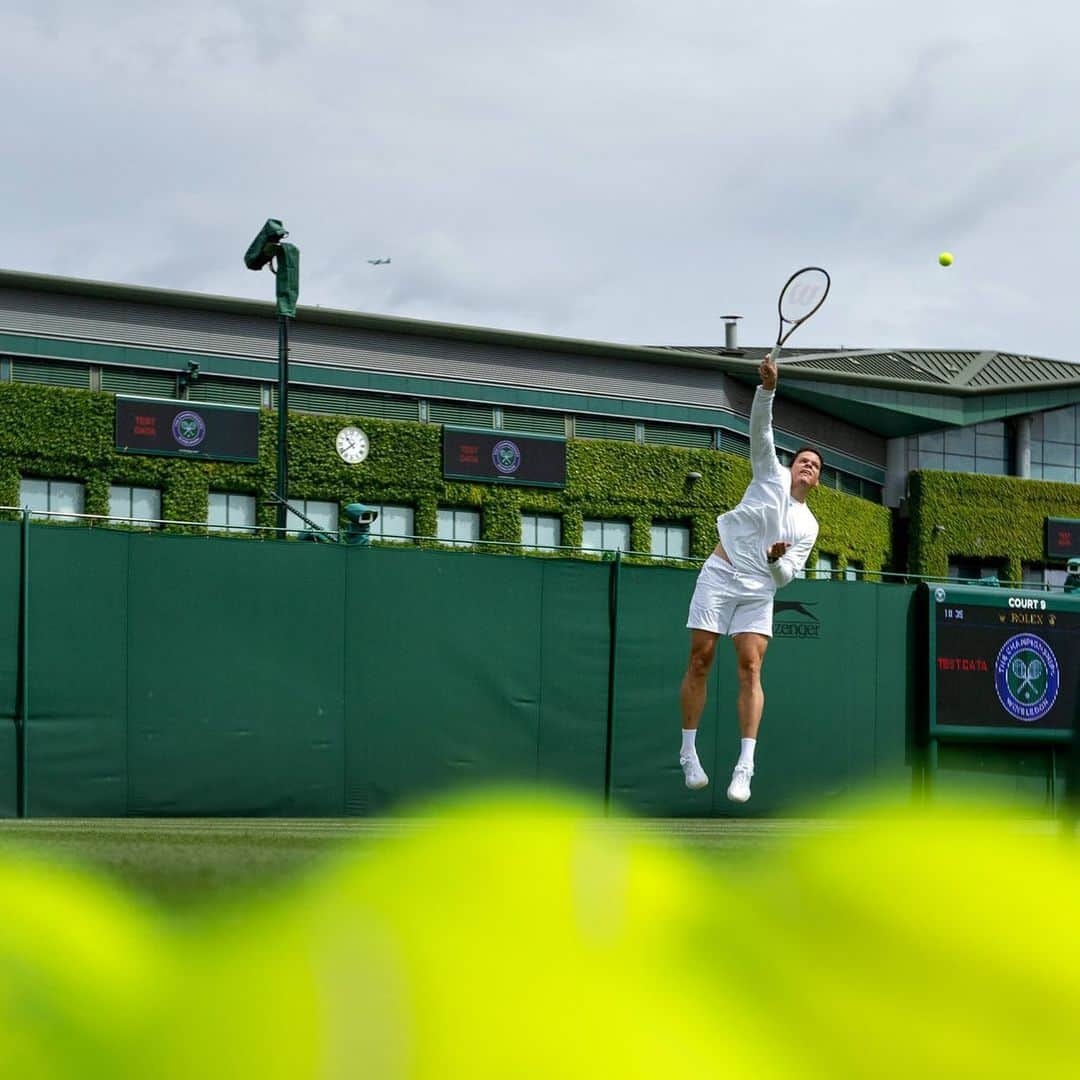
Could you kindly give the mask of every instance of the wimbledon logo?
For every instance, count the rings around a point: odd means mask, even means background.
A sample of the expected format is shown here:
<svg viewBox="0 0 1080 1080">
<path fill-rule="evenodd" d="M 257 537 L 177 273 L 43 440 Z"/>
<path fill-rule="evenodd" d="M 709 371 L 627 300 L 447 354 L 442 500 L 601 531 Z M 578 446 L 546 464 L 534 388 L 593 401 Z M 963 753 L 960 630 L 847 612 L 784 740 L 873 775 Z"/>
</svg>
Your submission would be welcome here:
<svg viewBox="0 0 1080 1080">
<path fill-rule="evenodd" d="M 508 475 L 517 471 L 521 463 L 521 453 L 519 447 L 513 441 L 504 439 L 496 443 L 492 452 L 492 458 L 494 466 L 501 474 Z"/>
<path fill-rule="evenodd" d="M 1002 645 L 995 662 L 995 686 L 1000 703 L 1010 716 L 1025 723 L 1037 721 L 1047 714 L 1056 700 L 1060 683 L 1059 665 L 1051 648 L 1038 636 L 1026 633 L 1012 636 Z"/>
<path fill-rule="evenodd" d="M 180 445 L 186 448 L 193 448 L 197 446 L 204 440 L 206 433 L 206 426 L 202 418 L 198 413 L 191 411 L 182 411 L 175 416 L 172 426 L 173 436 Z"/>
</svg>

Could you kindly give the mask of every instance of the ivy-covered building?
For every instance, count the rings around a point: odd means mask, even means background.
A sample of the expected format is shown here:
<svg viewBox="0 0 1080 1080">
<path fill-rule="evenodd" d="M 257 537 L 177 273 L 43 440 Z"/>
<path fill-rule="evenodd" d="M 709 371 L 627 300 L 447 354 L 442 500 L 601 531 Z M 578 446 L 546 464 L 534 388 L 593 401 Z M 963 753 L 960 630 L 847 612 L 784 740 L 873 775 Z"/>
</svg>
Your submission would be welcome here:
<svg viewBox="0 0 1080 1080">
<path fill-rule="evenodd" d="M 342 506 L 359 501 L 379 508 L 376 539 L 638 552 L 659 559 L 705 557 L 715 541 L 714 515 L 736 502 L 748 480 L 747 421 L 761 349 L 740 348 L 731 334 L 724 347 L 634 347 L 301 306 L 290 328 L 289 500 L 321 529 L 338 529 Z M 119 522 L 149 518 L 167 528 L 208 528 L 248 533 L 274 524 L 278 323 L 271 303 L 0 271 L 0 504 L 53 515 L 98 514 Z M 778 448 L 786 454 L 807 443 L 821 447 L 827 467 L 811 504 L 823 527 L 812 563 L 818 573 L 894 570 L 1043 581 L 1064 570 L 1043 559 L 1044 517 L 1080 517 L 1077 411 L 1080 382 L 1073 364 L 993 352 L 845 351 L 788 353 L 775 410 Z M 187 460 L 118 452 L 115 437 L 116 394 L 263 409 L 257 461 Z M 557 489 L 456 479 L 446 475 L 442 455 L 443 426 L 566 439 L 566 486 Z M 371 451 L 359 462 L 343 458 L 337 438 L 344 427 L 361 427 Z"/>
</svg>

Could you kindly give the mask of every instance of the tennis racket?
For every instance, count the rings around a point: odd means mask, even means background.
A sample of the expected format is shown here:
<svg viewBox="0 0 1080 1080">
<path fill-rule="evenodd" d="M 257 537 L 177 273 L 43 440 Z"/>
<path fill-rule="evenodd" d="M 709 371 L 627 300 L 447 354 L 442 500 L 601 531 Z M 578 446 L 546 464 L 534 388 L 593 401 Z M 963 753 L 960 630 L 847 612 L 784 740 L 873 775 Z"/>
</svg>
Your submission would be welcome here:
<svg viewBox="0 0 1080 1080">
<path fill-rule="evenodd" d="M 805 267 L 791 275 L 781 291 L 778 302 L 779 326 L 776 344 L 769 355 L 774 363 L 778 360 L 782 347 L 794 331 L 818 311 L 827 297 L 831 284 L 830 275 L 821 267 Z"/>
</svg>

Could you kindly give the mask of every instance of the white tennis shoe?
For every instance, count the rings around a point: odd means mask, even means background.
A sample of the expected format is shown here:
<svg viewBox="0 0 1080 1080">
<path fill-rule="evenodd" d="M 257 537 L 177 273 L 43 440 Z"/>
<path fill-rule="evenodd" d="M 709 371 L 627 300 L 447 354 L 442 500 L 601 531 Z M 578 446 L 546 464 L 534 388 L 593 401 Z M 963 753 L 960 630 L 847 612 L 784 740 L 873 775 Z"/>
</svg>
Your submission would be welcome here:
<svg viewBox="0 0 1080 1080">
<path fill-rule="evenodd" d="M 744 803 L 750 800 L 751 794 L 750 781 L 753 775 L 753 768 L 747 765 L 737 764 L 734 768 L 731 781 L 727 789 L 727 798 L 733 802 Z"/>
<path fill-rule="evenodd" d="M 699 790 L 708 786 L 709 780 L 700 763 L 698 756 L 695 752 L 691 755 L 684 755 L 680 757 L 680 762 L 684 775 L 686 787 L 692 790 Z"/>
</svg>

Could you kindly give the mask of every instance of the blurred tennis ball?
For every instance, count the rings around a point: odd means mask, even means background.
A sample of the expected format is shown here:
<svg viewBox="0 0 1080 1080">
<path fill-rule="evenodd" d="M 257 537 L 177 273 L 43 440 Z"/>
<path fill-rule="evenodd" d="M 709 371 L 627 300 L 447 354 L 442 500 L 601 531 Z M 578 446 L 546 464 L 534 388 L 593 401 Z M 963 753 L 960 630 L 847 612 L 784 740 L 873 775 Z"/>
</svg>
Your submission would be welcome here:
<svg viewBox="0 0 1080 1080">
<path fill-rule="evenodd" d="M 693 1072 L 711 1075 L 716 1063 L 757 1076 L 775 1075 L 768 1063 L 772 1018 L 747 1012 L 739 986 L 715 987 L 697 961 L 696 949 L 714 930 L 718 910 L 731 925 L 739 915 L 716 882 L 684 855 L 657 846 L 558 799 L 499 797 L 438 809 L 439 820 L 418 823 L 412 833 L 340 862 L 313 882 L 214 937 L 192 986 L 196 1015 L 186 1019 L 203 1028 L 199 1041 L 179 1050 L 189 1056 L 196 1045 L 218 1075 L 235 1077 L 238 1064 L 259 1077 L 353 1075 L 361 1062 L 365 1074 L 416 1080 L 517 1080 L 665 1075 L 673 1058 Z"/>
<path fill-rule="evenodd" d="M 666 1075 L 675 1055 L 681 1070 L 708 1076 L 720 1060 L 733 1072 L 766 1077 L 771 1022 L 746 1011 L 738 985 L 716 986 L 696 962 L 701 940 L 713 935 L 717 914 L 736 922 L 736 910 L 720 884 L 684 854 L 662 849 L 572 803 L 524 796 L 471 801 L 371 862 L 357 863 L 327 881 L 317 925 L 347 929 L 359 923 L 382 930 L 385 955 L 397 957 L 396 984 L 404 1021 L 399 1027 L 416 1078 L 530 1078 Z"/>
<path fill-rule="evenodd" d="M 1080 891 L 1078 848 L 999 813 L 938 809 L 920 812 L 892 806 L 875 809 L 873 819 L 846 823 L 773 858 L 746 885 L 745 917 L 728 950 L 728 969 L 768 972 L 751 992 L 759 1009 L 774 1011 L 790 1048 L 802 1047 L 809 1075 L 1038 1075 L 1057 1071 L 1076 1054 L 1074 1019 L 1080 1009 L 1080 928 L 1073 899 Z"/>
<path fill-rule="evenodd" d="M 132 897 L 90 875 L 35 859 L 25 853 L 4 852 L 0 862 L 0 1076 L 48 1078 L 138 1076 L 147 1033 L 152 1027 L 159 986 L 171 979 L 173 958 L 165 935 L 150 913 Z"/>
<path fill-rule="evenodd" d="M 954 259 L 953 255 L 949 252 L 946 251 L 941 253 L 938 258 L 939 264 L 944 267 L 948 267 L 953 263 Z"/>
<path fill-rule="evenodd" d="M 376 1076 L 390 1080 L 664 1076 L 673 1060 L 695 1072 L 777 1077 L 1057 1074 L 1075 1053 L 1074 1018 L 1080 1011 L 1080 922 L 1074 917 L 1080 874 L 1077 847 L 1004 818 L 879 806 L 788 844 L 774 840 L 755 860 L 727 852 L 709 864 L 643 839 L 637 824 L 595 818 L 573 802 L 521 796 L 478 798 L 416 821 L 401 837 L 350 852 L 312 878 L 181 923 L 168 936 L 140 906 L 98 882 L 40 866 L 0 862 L 0 1075 L 185 1078 Z"/>
</svg>

